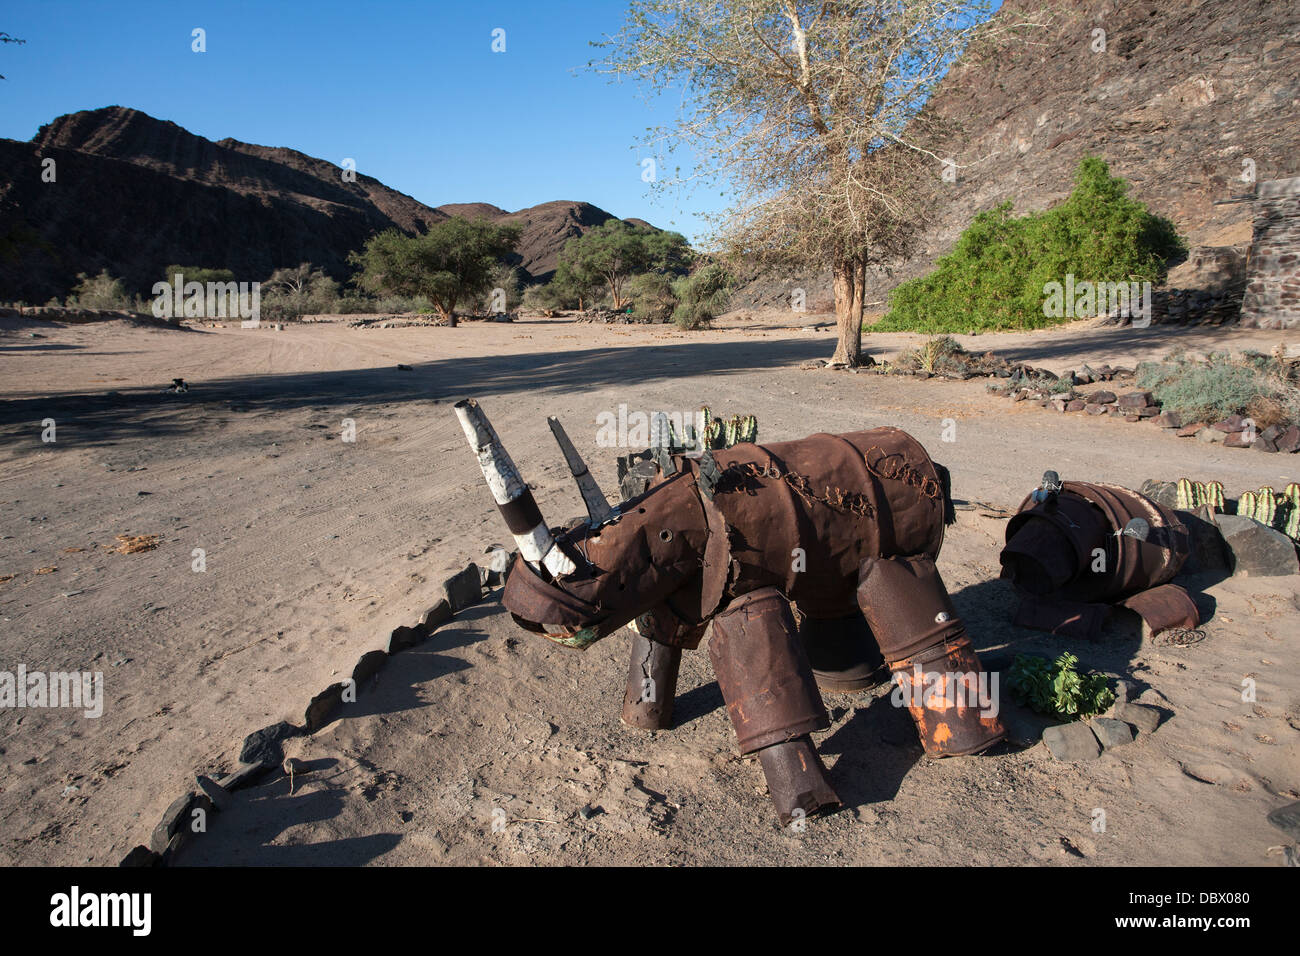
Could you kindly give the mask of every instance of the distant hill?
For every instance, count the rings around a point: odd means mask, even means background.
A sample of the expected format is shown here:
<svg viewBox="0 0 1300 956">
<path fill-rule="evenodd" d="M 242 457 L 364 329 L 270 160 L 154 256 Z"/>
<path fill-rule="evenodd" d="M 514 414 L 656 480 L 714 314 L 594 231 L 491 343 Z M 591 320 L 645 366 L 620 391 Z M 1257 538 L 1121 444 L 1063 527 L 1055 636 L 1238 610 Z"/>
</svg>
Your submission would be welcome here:
<svg viewBox="0 0 1300 956">
<path fill-rule="evenodd" d="M 309 260 L 341 280 L 351 273 L 345 258 L 375 232 L 394 227 L 413 234 L 454 215 L 521 223 L 519 263 L 535 280 L 548 278 L 566 239 L 615 217 L 589 203 L 560 200 L 511 213 L 486 203 L 461 203 L 432 208 L 359 172 L 353 182 L 344 182 L 338 165 L 286 148 L 252 145 L 229 138 L 214 142 L 134 109 L 116 106 L 64 115 L 42 127 L 30 142 L 0 139 L 0 299 L 39 302 L 68 293 L 78 272 L 95 273 L 105 268 L 137 291 L 146 291 L 169 263 L 230 268 L 240 278 L 263 280 L 275 269 Z M 45 159 L 54 159 L 55 182 L 42 181 Z"/>
</svg>

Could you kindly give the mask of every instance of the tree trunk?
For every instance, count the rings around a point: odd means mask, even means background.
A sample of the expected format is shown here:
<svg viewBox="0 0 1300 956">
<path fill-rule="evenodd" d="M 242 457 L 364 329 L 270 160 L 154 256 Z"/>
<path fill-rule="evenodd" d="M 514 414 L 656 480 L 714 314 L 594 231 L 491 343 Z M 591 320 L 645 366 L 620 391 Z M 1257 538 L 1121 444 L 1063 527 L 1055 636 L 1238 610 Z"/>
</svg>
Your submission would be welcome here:
<svg viewBox="0 0 1300 956">
<path fill-rule="evenodd" d="M 837 347 L 829 364 L 839 366 L 856 367 L 860 364 L 861 348 L 861 331 L 865 293 L 865 263 L 850 259 L 837 262 L 833 268 L 833 286 L 838 336 Z"/>
</svg>

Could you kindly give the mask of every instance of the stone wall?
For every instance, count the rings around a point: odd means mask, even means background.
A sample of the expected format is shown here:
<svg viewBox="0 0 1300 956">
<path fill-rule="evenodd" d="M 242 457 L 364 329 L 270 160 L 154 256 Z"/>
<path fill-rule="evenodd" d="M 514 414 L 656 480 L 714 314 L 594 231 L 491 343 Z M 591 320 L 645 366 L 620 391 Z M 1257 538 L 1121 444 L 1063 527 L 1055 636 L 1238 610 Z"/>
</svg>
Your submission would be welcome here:
<svg viewBox="0 0 1300 956">
<path fill-rule="evenodd" d="M 1267 329 L 1300 328 L 1300 176 L 1261 183 L 1255 208 L 1254 230 L 1241 321 L 1243 327 Z"/>
</svg>

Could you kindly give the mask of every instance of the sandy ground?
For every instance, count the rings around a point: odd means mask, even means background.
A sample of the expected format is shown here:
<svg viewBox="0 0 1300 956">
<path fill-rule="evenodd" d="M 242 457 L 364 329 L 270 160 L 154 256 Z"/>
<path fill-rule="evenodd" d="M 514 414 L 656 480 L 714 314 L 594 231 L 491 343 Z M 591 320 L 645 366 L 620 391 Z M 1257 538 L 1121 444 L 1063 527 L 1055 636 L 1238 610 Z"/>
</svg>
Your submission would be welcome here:
<svg viewBox="0 0 1300 956">
<path fill-rule="evenodd" d="M 1179 441 L 1147 426 L 1056 414 L 987 396 L 983 382 L 948 383 L 799 368 L 833 351 L 827 317 L 766 314 L 690 335 L 664 328 L 576 325 L 563 319 L 360 332 L 340 323 L 184 332 L 7 321 L 0 339 L 0 578 L 0 669 L 103 671 L 106 708 L 96 720 L 65 710 L 0 710 L 0 863 L 111 864 L 140 841 L 196 773 L 228 773 L 243 735 L 282 718 L 301 723 L 306 701 L 436 599 L 442 578 L 506 535 L 449 406 L 467 394 L 479 398 L 554 522 L 582 512 L 544 418 L 557 413 L 608 493 L 616 490 L 614 450 L 596 447 L 596 414 L 608 410 L 753 411 L 762 441 L 893 424 L 911 431 L 954 475 L 954 497 L 1012 508 L 1048 466 L 1070 476 L 1138 486 L 1145 477 L 1221 479 L 1229 493 L 1297 479 L 1299 459 Z M 1179 648 L 1143 641 L 1132 621 L 1117 621 L 1097 643 L 1072 648 L 1088 667 L 1127 677 L 1171 715 L 1155 734 L 1085 765 L 1057 764 L 1040 746 L 936 763 L 923 757 L 907 719 L 878 693 L 827 696 L 835 726 L 818 740 L 847 809 L 795 833 L 777 829 L 756 762 L 740 759 L 705 654 L 686 655 L 675 730 L 649 735 L 618 724 L 627 645 L 617 636 L 578 654 L 515 629 L 494 598 L 467 612 L 419 649 L 395 658 L 343 717 L 288 751 L 312 762 L 313 773 L 246 790 L 179 859 L 194 864 L 803 862 L 1277 864 L 1282 835 L 1263 820 L 1269 809 L 1300 797 L 1300 578 L 1200 580 L 1213 611 L 1203 643 Z M 964 510 L 949 533 L 939 567 L 987 662 L 1004 666 L 1017 651 L 1056 654 L 1063 642 L 1010 627 L 1011 594 L 995 577 L 1003 522 Z M 1273 348 L 1280 333 L 1071 328 L 1027 335 L 982 335 L 965 341 L 1059 371 L 1087 362 L 1126 365 L 1178 348 Z M 117 534 L 160 534 L 154 551 L 109 553 Z M 879 358 L 920 337 L 872 334 L 865 346 Z M 193 386 L 180 396 L 159 391 L 177 375 Z M 1241 681 L 1256 679 L 1258 701 L 1242 703 Z M 940 440 L 945 418 L 957 420 L 956 442 Z M 41 442 L 45 418 L 56 421 L 56 442 Z M 1106 811 L 1106 831 L 1092 829 L 1095 809 Z M 356 442 L 342 441 L 346 418 L 355 423 Z"/>
</svg>

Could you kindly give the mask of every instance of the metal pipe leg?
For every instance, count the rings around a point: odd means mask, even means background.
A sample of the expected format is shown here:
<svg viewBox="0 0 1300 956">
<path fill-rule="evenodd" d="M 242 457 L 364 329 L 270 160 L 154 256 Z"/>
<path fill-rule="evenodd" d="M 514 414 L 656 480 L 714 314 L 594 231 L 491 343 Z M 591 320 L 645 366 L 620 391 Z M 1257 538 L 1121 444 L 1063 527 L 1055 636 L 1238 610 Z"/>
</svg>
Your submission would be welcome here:
<svg viewBox="0 0 1300 956">
<path fill-rule="evenodd" d="M 782 825 L 841 805 L 808 733 L 828 728 L 830 721 L 820 697 L 786 598 L 773 587 L 744 594 L 713 619 L 709 653 L 743 755 L 757 752 Z"/>
<path fill-rule="evenodd" d="M 681 659 L 681 650 L 651 641 L 632 630 L 631 652 L 625 696 L 621 719 L 627 725 L 647 730 L 661 730 L 671 728 L 676 687 Z"/>
</svg>

